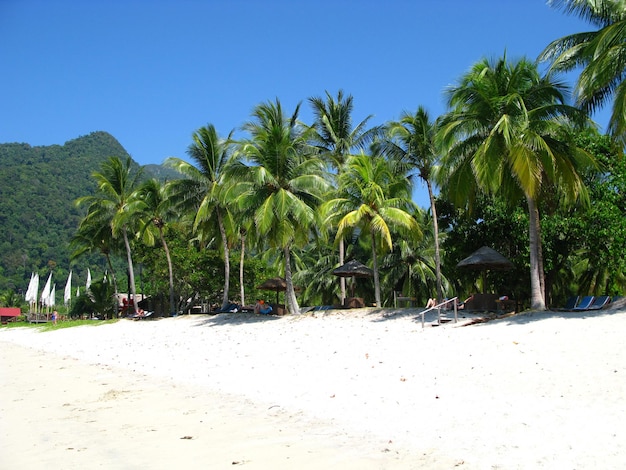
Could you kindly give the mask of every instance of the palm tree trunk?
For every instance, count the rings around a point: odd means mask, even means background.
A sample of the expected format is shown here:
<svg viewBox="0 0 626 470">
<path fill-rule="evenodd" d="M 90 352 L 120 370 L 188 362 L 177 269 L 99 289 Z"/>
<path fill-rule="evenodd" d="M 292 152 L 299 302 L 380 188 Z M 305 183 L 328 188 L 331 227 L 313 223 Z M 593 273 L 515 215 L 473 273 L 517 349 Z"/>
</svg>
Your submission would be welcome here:
<svg viewBox="0 0 626 470">
<path fill-rule="evenodd" d="M 245 304 L 245 298 L 244 277 L 244 271 L 245 249 L 245 242 L 246 234 L 245 230 L 241 230 L 241 250 L 239 272 L 240 290 L 241 304 L 242 308 Z"/>
<path fill-rule="evenodd" d="M 545 301 L 541 285 L 541 275 L 540 271 L 541 267 L 541 248 L 539 222 L 539 214 L 536 202 L 533 198 L 527 196 L 527 200 L 529 211 L 529 234 L 530 266 L 531 294 L 531 309 L 536 310 L 546 310 Z"/>
<path fill-rule="evenodd" d="M 430 180 L 426 180 L 427 187 L 431 206 L 431 210 L 433 221 L 433 230 L 435 249 L 436 280 L 437 298 L 438 303 L 443 301 L 441 266 L 438 230 L 438 222 L 435 201 Z"/>
<path fill-rule="evenodd" d="M 284 248 L 285 266 L 285 270 L 286 290 L 285 294 L 286 300 L 286 305 L 287 309 L 291 314 L 296 315 L 300 314 L 299 306 L 295 295 L 295 291 L 293 283 L 290 261 L 291 258 L 290 247 L 288 246 Z"/>
<path fill-rule="evenodd" d="M 138 314 L 138 307 L 136 299 L 136 290 L 134 274 L 134 270 L 130 246 L 126 227 L 124 227 L 122 232 L 125 245 L 127 253 L 127 258 L 129 274 L 129 286 L 131 293 L 133 302 L 133 306 L 135 315 Z"/>
<path fill-rule="evenodd" d="M 218 209 L 216 209 L 219 229 L 222 240 L 223 245 L 224 259 L 224 287 L 222 307 L 220 308 L 225 309 L 229 304 L 229 281 L 230 273 L 229 252 L 228 241 L 222 218 L 221 211 Z"/>
<path fill-rule="evenodd" d="M 162 227 L 158 225 L 158 228 L 162 244 L 165 252 L 168 265 L 169 281 L 169 287 L 170 309 L 170 313 L 173 317 L 176 313 L 176 309 L 174 297 L 174 289 L 173 270 L 171 258 L 168 246 L 164 237 Z"/>
<path fill-rule="evenodd" d="M 341 276 L 340 279 L 340 305 L 344 306 L 346 295 L 346 281 L 345 277 Z M 345 259 L 345 246 L 343 237 L 340 238 L 339 245 L 339 266 L 343 266 Z"/>
<path fill-rule="evenodd" d="M 372 244 L 373 274 L 374 272 L 375 297 L 376 307 L 382 307 L 381 303 L 380 290 L 380 284 L 378 268 L 376 248 L 376 243 L 375 234 L 373 230 L 371 230 Z"/>
</svg>

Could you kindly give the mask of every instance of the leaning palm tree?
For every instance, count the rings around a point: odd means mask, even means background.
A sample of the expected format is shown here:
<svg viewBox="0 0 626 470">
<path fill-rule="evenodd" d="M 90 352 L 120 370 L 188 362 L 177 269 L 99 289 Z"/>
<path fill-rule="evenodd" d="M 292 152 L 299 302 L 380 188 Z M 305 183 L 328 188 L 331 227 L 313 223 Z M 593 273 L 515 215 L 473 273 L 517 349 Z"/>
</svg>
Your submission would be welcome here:
<svg viewBox="0 0 626 470">
<path fill-rule="evenodd" d="M 407 178 L 397 173 L 394 163 L 379 156 L 371 156 L 362 153 L 348 157 L 343 174 L 339 175 L 339 186 L 338 197 L 325 202 L 320 209 L 325 218 L 325 223 L 337 223 L 337 231 L 336 240 L 340 239 L 356 229 L 360 229 L 362 234 L 371 237 L 371 243 L 376 305 L 381 306 L 381 295 L 378 262 L 378 245 L 391 250 L 392 242 L 391 227 L 395 227 L 406 232 L 409 237 L 420 238 L 422 234 L 418 224 L 411 214 L 415 206 L 411 199 L 410 183 Z"/>
<path fill-rule="evenodd" d="M 436 125 L 431 119 L 425 108 L 419 106 L 416 112 L 412 114 L 406 112 L 402 113 L 399 121 L 389 123 L 388 127 L 389 141 L 383 141 L 382 145 L 388 154 L 395 156 L 404 164 L 408 165 L 408 170 L 412 175 L 421 179 L 426 185 L 428 192 L 433 225 L 434 256 L 436 279 L 436 293 L 438 301 L 443 301 L 443 295 L 438 221 L 433 186 L 436 167 L 439 157 L 435 144 Z"/>
<path fill-rule="evenodd" d="M 309 129 L 298 122 L 299 104 L 290 118 L 284 115 L 280 100 L 257 105 L 252 113 L 253 119 L 243 126 L 251 137 L 241 143 L 239 151 L 242 159 L 233 165 L 232 172 L 234 179 L 239 182 L 236 199 L 242 212 L 252 216 L 257 239 L 263 238 L 270 248 L 280 249 L 284 258 L 284 271 L 287 287 L 285 297 L 289 313 L 296 314 L 300 312 L 293 285 L 291 252 L 294 246 L 301 246 L 307 243 L 310 231 L 316 221 L 316 207 L 328 185 L 324 172 L 323 162 L 317 155 L 316 149 L 309 145 L 310 138 Z"/>
<path fill-rule="evenodd" d="M 229 303 L 230 278 L 229 241 L 226 229 L 226 225 L 230 216 L 227 203 L 223 196 L 223 192 L 225 184 L 225 173 L 232 151 L 231 139 L 232 131 L 226 139 L 220 138 L 214 126 L 210 124 L 197 130 L 192 137 L 193 143 L 189 145 L 187 152 L 197 167 L 181 159 L 172 157 L 167 159 L 165 164 L 175 169 L 186 178 L 179 180 L 172 181 L 170 194 L 175 204 L 182 212 L 195 213 L 193 229 L 197 232 L 205 232 L 217 227 L 222 243 L 224 262 L 224 285 L 222 303 L 222 308 L 226 308 Z M 203 234 L 202 238 L 206 238 L 206 233 Z"/>
<path fill-rule="evenodd" d="M 326 160 L 331 170 L 337 175 L 341 174 L 344 168 L 346 160 L 350 154 L 359 149 L 365 149 L 368 144 L 372 142 L 381 130 L 377 127 L 369 128 L 365 127 L 373 115 L 368 116 L 354 127 L 352 122 L 353 100 L 352 94 L 345 96 L 343 90 L 339 90 L 336 99 L 327 91 L 326 98 L 316 97 L 309 98 L 309 102 L 312 106 L 315 119 L 313 126 L 312 143 L 320 149 L 322 158 Z M 339 242 L 339 264 L 343 266 L 345 253 L 344 248 L 344 241 L 342 238 Z M 346 289 L 345 278 L 340 276 L 341 303 L 344 303 Z"/>
<path fill-rule="evenodd" d="M 168 220 L 176 214 L 173 208 L 172 201 L 169 197 L 170 184 L 164 184 L 153 178 L 144 182 L 140 187 L 138 191 L 138 197 L 142 204 L 139 205 L 137 212 L 137 217 L 141 223 L 140 232 L 144 241 L 150 246 L 154 244 L 155 240 L 155 235 L 151 229 L 156 229 L 160 241 L 165 253 L 167 261 L 169 278 L 169 287 L 170 315 L 176 315 L 176 307 L 174 295 L 174 283 L 172 262 L 169 248 L 164 235 L 164 230 Z"/>
<path fill-rule="evenodd" d="M 573 34 L 556 40 L 549 44 L 539 56 L 539 61 L 550 61 L 552 70 L 569 71 L 582 67 L 575 90 L 578 103 L 589 113 L 598 110 L 614 98 L 612 112 L 609 123 L 609 132 L 626 144 L 626 82 L 624 78 L 626 74 L 626 3 L 622 0 L 551 0 L 550 4 L 562 9 L 569 14 L 575 14 L 591 23 L 598 30 Z"/>
<path fill-rule="evenodd" d="M 452 200 L 459 205 L 471 206 L 475 196 L 479 191 L 503 194 L 508 201 L 526 200 L 530 218 L 529 234 L 531 297 L 531 308 L 545 311 L 544 277 L 538 202 L 542 188 L 551 181 L 563 191 L 566 202 L 586 197 L 586 190 L 579 173 L 581 166 L 590 162 L 590 156 L 575 146 L 569 123 L 586 123 L 587 116 L 578 109 L 565 104 L 566 86 L 549 76 L 540 77 L 536 64 L 525 59 L 510 63 L 505 57 L 495 60 L 482 59 L 448 92 L 448 104 L 451 111 L 443 118 L 438 137 L 448 152 L 444 157 L 442 166 L 446 171 L 440 182 L 445 185 Z"/>
<path fill-rule="evenodd" d="M 117 237 L 121 235 L 126 249 L 130 289 L 132 298 L 136 300 L 136 290 L 133 263 L 129 235 L 129 230 L 134 236 L 134 215 L 139 203 L 136 190 L 142 173 L 141 167 L 135 172 L 130 157 L 123 161 L 118 157 L 111 157 L 102 164 L 100 171 L 92 174 L 97 184 L 97 191 L 95 195 L 79 198 L 76 202 L 78 206 L 89 205 L 87 217 L 104 224 L 110 224 L 113 236 Z M 133 302 L 135 311 L 137 314 L 137 302 Z"/>
</svg>

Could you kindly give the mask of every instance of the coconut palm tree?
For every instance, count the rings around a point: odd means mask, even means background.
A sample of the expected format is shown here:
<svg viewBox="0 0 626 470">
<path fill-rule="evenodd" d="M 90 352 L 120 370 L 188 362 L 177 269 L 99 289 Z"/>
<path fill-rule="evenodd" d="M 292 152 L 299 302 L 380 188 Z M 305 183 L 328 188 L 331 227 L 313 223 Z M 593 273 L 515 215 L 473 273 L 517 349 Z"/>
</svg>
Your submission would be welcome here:
<svg viewBox="0 0 626 470">
<path fill-rule="evenodd" d="M 176 307 L 174 295 L 174 283 L 172 262 L 168 245 L 164 236 L 164 229 L 168 220 L 175 215 L 171 199 L 169 197 L 169 184 L 164 184 L 153 178 L 143 182 L 138 191 L 138 197 L 142 203 L 138 208 L 137 215 L 141 225 L 140 232 L 144 241 L 149 245 L 153 245 L 155 241 L 154 235 L 152 228 L 156 229 L 160 241 L 165 253 L 168 265 L 169 285 L 170 315 L 176 315 Z"/>
<path fill-rule="evenodd" d="M 387 153 L 399 159 L 401 163 L 408 165 L 408 170 L 412 177 L 416 177 L 422 180 L 426 185 L 428 192 L 432 217 L 432 225 L 434 245 L 434 255 L 436 279 L 436 294 L 439 301 L 443 301 L 443 296 L 438 221 L 433 186 L 435 173 L 439 155 L 435 147 L 436 124 L 431 119 L 426 109 L 420 105 L 414 115 L 407 112 L 402 113 L 399 121 L 389 123 L 387 128 L 390 141 L 383 141 L 382 146 Z"/>
<path fill-rule="evenodd" d="M 120 253 L 124 251 L 121 241 L 113 236 L 110 220 L 108 216 L 103 220 L 98 220 L 98 216 L 102 215 L 97 206 L 93 206 L 86 216 L 82 219 L 76 232 L 70 241 L 70 245 L 73 250 L 71 258 L 73 260 L 86 253 L 98 252 L 105 257 L 116 295 L 119 291 L 115 274 L 111 259 L 111 253 Z"/>
<path fill-rule="evenodd" d="M 393 162 L 378 156 L 370 156 L 362 153 L 348 157 L 343 173 L 339 177 L 338 197 L 324 203 L 321 208 L 321 213 L 325 215 L 325 223 L 337 223 L 337 240 L 360 228 L 361 234 L 371 237 L 371 241 L 376 305 L 381 306 L 380 282 L 378 264 L 378 256 L 379 246 L 392 250 L 392 227 L 404 230 L 409 237 L 420 238 L 422 234 L 418 224 L 411 214 L 412 209 L 417 209 L 411 199 L 410 183 L 403 175 L 399 175 Z"/>
<path fill-rule="evenodd" d="M 572 34 L 551 42 L 539 56 L 539 61 L 550 61 L 552 70 L 567 71 L 582 68 L 575 90 L 577 101 L 588 113 L 598 110 L 614 98 L 612 112 L 609 123 L 609 132 L 626 144 L 626 83 L 624 79 L 626 72 L 626 3 L 621 0 L 552 0 L 550 4 L 563 10 L 568 14 L 574 14 L 590 22 L 598 30 Z"/>
<path fill-rule="evenodd" d="M 226 184 L 225 177 L 225 171 L 232 153 L 232 131 L 226 139 L 220 138 L 214 126 L 210 124 L 197 130 L 192 136 L 193 142 L 189 145 L 187 153 L 197 166 L 191 164 L 181 159 L 172 157 L 167 159 L 165 164 L 173 168 L 184 175 L 184 179 L 172 181 L 170 188 L 170 196 L 181 211 L 195 214 L 193 229 L 197 232 L 211 232 L 213 227 L 217 227 L 222 243 L 222 248 L 224 260 L 224 286 L 222 302 L 222 309 L 229 305 L 230 253 L 229 239 L 227 235 L 226 225 L 231 223 L 228 205 L 223 197 L 224 188 Z M 206 239 L 206 235 L 200 238 Z"/>
<path fill-rule="evenodd" d="M 320 149 L 330 168 L 337 175 L 342 173 L 347 157 L 357 149 L 364 149 L 380 132 L 380 128 L 376 127 L 367 129 L 367 124 L 373 115 L 368 116 L 354 127 L 352 123 L 353 99 L 352 95 L 345 96 L 343 90 L 339 90 L 336 99 L 326 90 L 326 99 L 319 97 L 312 97 L 308 99 L 312 107 L 315 119 L 313 126 L 312 142 Z M 343 238 L 339 242 L 339 265 L 343 265 L 345 253 Z M 341 304 L 344 303 L 346 288 L 345 277 L 340 277 Z"/>
<path fill-rule="evenodd" d="M 578 171 L 585 164 L 590 163 L 590 156 L 575 146 L 568 123 L 586 123 L 587 116 L 577 108 L 565 105 L 566 87 L 549 76 L 540 77 L 536 64 L 524 58 L 511 63 L 505 57 L 495 60 L 482 59 L 448 91 L 448 104 L 451 111 L 444 116 L 438 137 L 448 152 L 443 158 L 443 166 L 447 170 L 439 182 L 446 185 L 450 196 L 456 204 L 471 207 L 476 192 L 500 193 L 509 201 L 526 200 L 530 217 L 529 236 L 531 292 L 531 308 L 545 310 L 545 299 L 539 211 L 538 204 L 542 188 L 548 182 L 556 183 L 568 201 L 586 197 L 586 190 Z"/>
<path fill-rule="evenodd" d="M 112 233 L 114 237 L 122 236 L 126 250 L 129 279 L 129 286 L 132 298 L 136 300 L 136 290 L 133 263 L 129 235 L 129 230 L 134 235 L 135 214 L 139 203 L 136 190 L 142 174 L 141 167 L 135 171 L 130 156 L 124 161 L 114 156 L 105 161 L 102 165 L 100 171 L 92 174 L 97 184 L 97 191 L 95 195 L 83 197 L 77 200 L 77 206 L 88 205 L 88 213 L 85 221 L 88 225 L 100 223 L 104 225 L 110 225 Z M 133 302 L 135 311 L 137 314 L 137 302 Z"/>
<path fill-rule="evenodd" d="M 243 213 L 252 216 L 257 238 L 263 238 L 270 248 L 280 249 L 284 257 L 284 271 L 287 288 L 285 296 L 288 311 L 294 315 L 300 312 L 293 285 L 291 252 L 294 246 L 301 246 L 307 243 L 310 231 L 316 221 L 316 209 L 322 194 L 328 189 L 328 182 L 325 177 L 323 161 L 317 156 L 318 151 L 310 145 L 310 129 L 298 122 L 299 104 L 290 118 L 284 114 L 280 100 L 257 105 L 252 114 L 253 119 L 244 125 L 244 129 L 251 136 L 240 144 L 239 155 L 243 158 L 233 165 L 232 172 L 235 181 L 239 181 L 236 200 Z"/>
</svg>

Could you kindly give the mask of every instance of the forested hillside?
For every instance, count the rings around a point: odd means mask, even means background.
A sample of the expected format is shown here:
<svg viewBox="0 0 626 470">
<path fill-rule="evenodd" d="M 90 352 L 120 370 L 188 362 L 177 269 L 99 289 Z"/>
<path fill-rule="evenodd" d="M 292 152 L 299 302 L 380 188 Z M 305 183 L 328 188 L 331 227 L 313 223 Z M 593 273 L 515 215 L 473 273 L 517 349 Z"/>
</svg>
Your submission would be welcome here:
<svg viewBox="0 0 626 470">
<path fill-rule="evenodd" d="M 78 197 L 92 194 L 95 188 L 92 172 L 98 170 L 105 159 L 114 155 L 126 158 L 129 154 L 113 136 L 105 132 L 95 132 L 67 142 L 63 145 L 34 146 L 24 143 L 0 143 L 0 290 L 12 288 L 19 290 L 27 287 L 31 272 L 37 271 L 44 277 L 53 269 L 57 283 L 64 283 L 70 268 L 70 254 L 69 241 L 76 229 L 82 214 L 73 204 Z M 81 272 L 86 271 L 89 260 L 83 260 L 80 265 L 73 266 L 75 275 L 81 276 Z M 162 172 L 161 167 L 155 166 L 157 171 L 145 170 L 152 176 Z M 93 262 L 100 262 L 99 257 L 93 256 Z"/>
</svg>

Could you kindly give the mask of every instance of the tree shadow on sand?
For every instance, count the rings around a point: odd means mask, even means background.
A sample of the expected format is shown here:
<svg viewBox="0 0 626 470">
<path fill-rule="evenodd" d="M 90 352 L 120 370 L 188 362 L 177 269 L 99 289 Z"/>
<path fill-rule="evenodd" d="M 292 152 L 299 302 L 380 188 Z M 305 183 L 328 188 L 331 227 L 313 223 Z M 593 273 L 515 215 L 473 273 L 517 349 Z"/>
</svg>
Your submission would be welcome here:
<svg viewBox="0 0 626 470">
<path fill-rule="evenodd" d="M 274 315 L 266 315 L 250 313 L 223 313 L 212 315 L 208 315 L 194 326 L 212 326 L 235 325 L 248 324 L 263 323 L 265 322 L 279 320 L 282 316 Z"/>
<path fill-rule="evenodd" d="M 560 311 L 531 311 L 507 314 L 499 316 L 486 316 L 482 319 L 478 319 L 462 326 L 469 326 L 476 325 L 487 326 L 495 324 L 522 325 L 539 322 L 552 319 L 579 320 L 584 320 L 625 313 L 626 309 L 622 306 L 617 306 L 598 310 Z"/>
</svg>

